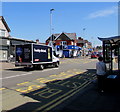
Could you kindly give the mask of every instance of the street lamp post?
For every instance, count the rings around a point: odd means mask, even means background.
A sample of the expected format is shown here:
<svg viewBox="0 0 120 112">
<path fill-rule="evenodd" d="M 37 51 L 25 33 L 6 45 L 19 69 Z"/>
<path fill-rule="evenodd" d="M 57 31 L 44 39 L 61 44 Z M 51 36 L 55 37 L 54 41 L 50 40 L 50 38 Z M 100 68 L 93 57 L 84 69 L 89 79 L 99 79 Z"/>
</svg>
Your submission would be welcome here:
<svg viewBox="0 0 120 112">
<path fill-rule="evenodd" d="M 83 50 L 83 55 L 85 58 L 86 52 L 85 54 L 86 50 L 86 43 L 84 43 Z M 86 28 L 83 28 L 83 39 L 85 36 L 85 32 Z"/>
<path fill-rule="evenodd" d="M 50 9 L 50 36 L 51 36 L 50 40 L 50 44 L 53 44 L 52 41 L 52 11 L 54 11 L 54 9 Z M 51 45 L 51 46 L 52 46 L 53 45 Z"/>
</svg>

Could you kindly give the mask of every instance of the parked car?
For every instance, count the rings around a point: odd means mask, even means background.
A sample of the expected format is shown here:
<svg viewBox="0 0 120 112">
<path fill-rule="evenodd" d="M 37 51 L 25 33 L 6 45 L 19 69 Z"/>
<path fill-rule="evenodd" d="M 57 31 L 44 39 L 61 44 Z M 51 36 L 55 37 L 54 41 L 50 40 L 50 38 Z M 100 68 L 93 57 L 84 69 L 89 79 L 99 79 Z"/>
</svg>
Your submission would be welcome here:
<svg viewBox="0 0 120 112">
<path fill-rule="evenodd" d="M 103 53 L 102 52 L 98 52 L 97 55 L 98 57 L 102 57 L 103 55 Z"/>
<path fill-rule="evenodd" d="M 98 57 L 96 52 L 94 52 L 91 54 L 91 58 L 97 58 Z"/>
</svg>

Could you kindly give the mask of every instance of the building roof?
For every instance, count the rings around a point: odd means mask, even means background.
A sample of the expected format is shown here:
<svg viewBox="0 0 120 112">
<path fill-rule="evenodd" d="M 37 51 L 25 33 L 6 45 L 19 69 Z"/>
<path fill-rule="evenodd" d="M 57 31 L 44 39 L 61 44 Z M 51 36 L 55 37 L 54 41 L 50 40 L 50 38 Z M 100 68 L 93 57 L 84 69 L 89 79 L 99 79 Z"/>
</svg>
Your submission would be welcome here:
<svg viewBox="0 0 120 112">
<path fill-rule="evenodd" d="M 59 33 L 55 34 L 52 34 L 56 37 L 57 37 L 61 34 Z"/>
<path fill-rule="evenodd" d="M 76 38 L 76 33 L 63 33 L 66 34 L 71 40 L 75 40 Z"/>
<path fill-rule="evenodd" d="M 102 38 L 98 37 L 99 40 L 104 41 L 109 41 L 111 43 L 117 43 L 115 42 L 120 41 L 120 36 L 112 36 L 114 37 Z"/>
<path fill-rule="evenodd" d="M 56 35 L 55 41 L 56 40 L 58 39 L 60 35 L 64 34 L 65 35 L 71 40 L 75 40 L 76 38 L 76 33 L 67 33 L 63 32 L 59 34 L 53 34 Z"/>
<path fill-rule="evenodd" d="M 50 40 L 51 37 L 54 38 L 54 40 L 57 40 L 58 39 L 60 35 L 65 34 L 70 40 L 74 40 L 78 37 L 76 37 L 76 33 L 67 33 L 64 32 L 60 33 L 52 34 L 46 41 Z M 53 34 L 53 37 L 52 36 Z"/>
<path fill-rule="evenodd" d="M 11 31 L 6 22 L 3 16 L 0 16 L 0 21 L 1 19 L 6 28 L 8 32 L 12 32 Z"/>
<path fill-rule="evenodd" d="M 55 40 L 56 36 L 57 35 L 53 34 L 46 40 L 46 42 L 52 39 L 52 41 Z"/>
<path fill-rule="evenodd" d="M 7 39 L 14 40 L 23 41 L 37 43 L 35 41 L 31 40 L 27 40 L 14 37 L 0 37 L 3 39 Z"/>
</svg>

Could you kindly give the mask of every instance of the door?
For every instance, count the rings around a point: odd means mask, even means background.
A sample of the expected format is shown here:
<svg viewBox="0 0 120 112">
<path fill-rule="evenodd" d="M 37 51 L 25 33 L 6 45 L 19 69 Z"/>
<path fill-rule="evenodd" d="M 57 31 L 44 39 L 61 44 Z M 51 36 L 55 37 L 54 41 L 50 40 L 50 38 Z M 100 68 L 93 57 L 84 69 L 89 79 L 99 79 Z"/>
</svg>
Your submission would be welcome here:
<svg viewBox="0 0 120 112">
<path fill-rule="evenodd" d="M 8 51 L 6 50 L 0 50 L 0 60 L 3 61 L 7 61 L 8 53 Z"/>
<path fill-rule="evenodd" d="M 69 50 L 63 50 L 63 53 L 66 58 L 70 57 L 69 56 Z"/>
</svg>

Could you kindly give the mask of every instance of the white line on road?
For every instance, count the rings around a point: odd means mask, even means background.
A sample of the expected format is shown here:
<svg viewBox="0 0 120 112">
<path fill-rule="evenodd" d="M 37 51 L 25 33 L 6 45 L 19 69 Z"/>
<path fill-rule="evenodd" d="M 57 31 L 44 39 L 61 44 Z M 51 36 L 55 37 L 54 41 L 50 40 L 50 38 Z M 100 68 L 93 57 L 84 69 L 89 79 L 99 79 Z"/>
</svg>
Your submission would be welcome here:
<svg viewBox="0 0 120 112">
<path fill-rule="evenodd" d="M 53 68 L 51 69 L 47 69 L 40 72 L 42 72 L 51 71 L 49 70 L 60 69 L 58 68 Z"/>
<path fill-rule="evenodd" d="M 37 72 L 42 73 L 40 72 L 45 72 L 53 70 L 56 70 L 60 68 L 49 68 L 51 69 L 46 69 L 39 71 L 38 70 L 32 71 L 33 73 Z"/>
<path fill-rule="evenodd" d="M 26 73 L 24 74 L 16 75 L 3 78 L 0 78 L 0 80 L 3 79 L 7 79 L 15 77 L 23 76 L 28 75 L 33 73 Z"/>
<path fill-rule="evenodd" d="M 28 73 L 17 75 L 12 76 L 1 78 L 0 79 L 1 80 L 8 79 L 18 77 L 28 75 L 33 73 L 34 72 L 30 72 Z M 40 72 L 44 72 L 52 70 L 58 69 L 60 68 L 54 68 L 50 69 L 39 71 Z M 37 72 L 38 72 L 38 71 L 37 70 Z"/>
</svg>

